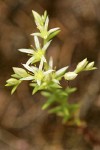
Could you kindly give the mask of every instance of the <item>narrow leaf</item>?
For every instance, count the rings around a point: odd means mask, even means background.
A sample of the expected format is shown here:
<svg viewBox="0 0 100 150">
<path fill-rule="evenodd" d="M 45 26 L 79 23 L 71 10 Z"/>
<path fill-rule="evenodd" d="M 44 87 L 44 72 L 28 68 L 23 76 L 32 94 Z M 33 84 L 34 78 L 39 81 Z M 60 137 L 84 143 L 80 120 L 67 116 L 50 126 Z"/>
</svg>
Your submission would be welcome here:
<svg viewBox="0 0 100 150">
<path fill-rule="evenodd" d="M 57 35 L 60 31 L 61 30 L 58 30 L 50 34 L 49 35 L 47 39 L 49 41 L 50 40 Z"/>
</svg>

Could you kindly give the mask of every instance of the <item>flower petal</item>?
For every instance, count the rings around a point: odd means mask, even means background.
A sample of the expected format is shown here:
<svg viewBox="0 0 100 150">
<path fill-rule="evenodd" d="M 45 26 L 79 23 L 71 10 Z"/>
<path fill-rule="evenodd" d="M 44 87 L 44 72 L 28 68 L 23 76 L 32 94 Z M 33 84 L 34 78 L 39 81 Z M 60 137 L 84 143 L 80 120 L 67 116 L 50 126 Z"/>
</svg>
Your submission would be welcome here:
<svg viewBox="0 0 100 150">
<path fill-rule="evenodd" d="M 46 51 L 49 46 L 52 40 L 51 40 L 45 44 L 42 49 L 45 51 L 45 49 Z"/>
<path fill-rule="evenodd" d="M 37 36 L 34 36 L 35 45 L 37 49 L 40 49 L 40 45 L 39 40 Z"/>
<path fill-rule="evenodd" d="M 40 87 L 41 83 L 41 80 L 37 80 L 37 83 Z"/>
<path fill-rule="evenodd" d="M 41 59 L 43 62 L 47 62 L 45 57 L 43 55 Z"/>
<path fill-rule="evenodd" d="M 17 50 L 24 53 L 33 54 L 34 52 L 34 50 L 32 49 L 19 49 Z"/>
<path fill-rule="evenodd" d="M 48 30 L 49 19 L 48 16 L 47 16 L 44 27 L 46 29 L 44 30 Z"/>
<path fill-rule="evenodd" d="M 31 64 L 34 60 L 35 59 L 33 55 L 26 63 L 27 65 Z"/>
<path fill-rule="evenodd" d="M 39 33 L 34 33 L 30 34 L 33 36 L 37 36 L 41 37 L 41 34 Z"/>
<path fill-rule="evenodd" d="M 54 32 L 60 29 L 59 27 L 51 29 L 47 32 L 50 34 L 53 32 Z"/>
<path fill-rule="evenodd" d="M 49 60 L 49 65 L 52 70 L 53 67 L 53 58 L 51 56 Z"/>
<path fill-rule="evenodd" d="M 44 75 L 47 75 L 54 71 L 55 70 L 50 69 L 50 70 L 44 72 Z"/>
<path fill-rule="evenodd" d="M 27 70 L 32 72 L 35 73 L 33 72 L 37 70 L 37 68 L 32 66 L 31 68 L 30 66 L 26 64 L 22 64 Z"/>
<path fill-rule="evenodd" d="M 44 62 L 42 58 L 39 66 L 39 70 L 42 70 Z"/>
</svg>

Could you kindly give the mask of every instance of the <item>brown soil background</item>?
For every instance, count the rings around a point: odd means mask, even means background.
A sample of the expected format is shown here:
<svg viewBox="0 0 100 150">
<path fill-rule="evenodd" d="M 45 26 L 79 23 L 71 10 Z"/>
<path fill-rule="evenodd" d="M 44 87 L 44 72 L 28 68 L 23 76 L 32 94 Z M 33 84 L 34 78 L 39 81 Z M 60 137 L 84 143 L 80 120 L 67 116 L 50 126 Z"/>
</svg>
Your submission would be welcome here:
<svg viewBox="0 0 100 150">
<path fill-rule="evenodd" d="M 42 0 L 0 0 L 0 150 L 100 150 L 100 0 Z M 41 106 L 44 102 L 43 98 L 38 95 L 35 97 L 31 96 L 31 90 L 28 86 L 26 82 L 21 85 L 13 96 L 10 95 L 10 89 L 4 87 L 6 81 L 10 76 L 12 72 L 12 67 L 16 66 L 20 67 L 22 62 L 24 63 L 27 59 L 27 57 L 19 52 L 18 52 L 17 48 L 29 48 L 30 45 L 33 44 L 33 38 L 29 35 L 37 30 L 31 13 L 32 9 L 42 14 L 47 9 L 50 19 L 50 27 L 61 27 L 61 32 L 53 41 L 49 49 L 48 48 L 47 56 L 53 56 L 54 60 L 54 64 L 59 68 L 68 65 L 69 65 L 72 70 L 78 62 L 87 57 L 89 61 L 95 61 L 98 68 L 97 70 L 80 74 L 78 78 L 70 84 L 74 86 L 78 88 L 77 92 L 73 96 L 73 101 L 79 101 L 82 105 L 80 111 L 80 117 L 87 122 L 87 128 L 83 130 L 75 127 L 70 127 L 61 124 L 61 120 L 53 115 L 49 115 L 45 112 L 41 111 Z"/>
</svg>

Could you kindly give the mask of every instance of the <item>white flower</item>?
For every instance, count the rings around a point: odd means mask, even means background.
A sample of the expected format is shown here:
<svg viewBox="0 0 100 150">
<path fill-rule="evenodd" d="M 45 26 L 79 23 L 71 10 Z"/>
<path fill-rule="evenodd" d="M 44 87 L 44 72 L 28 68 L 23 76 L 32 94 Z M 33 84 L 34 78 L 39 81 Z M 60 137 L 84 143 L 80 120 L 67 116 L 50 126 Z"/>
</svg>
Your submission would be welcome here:
<svg viewBox="0 0 100 150">
<path fill-rule="evenodd" d="M 36 82 L 38 82 L 36 83 L 40 86 L 43 80 L 43 79 L 47 79 L 48 75 L 53 71 L 53 69 L 49 69 L 46 71 L 43 70 L 43 60 L 41 60 L 39 67 L 39 68 L 27 65 L 28 64 L 23 64 L 24 67 L 29 71 L 33 73 L 33 77 L 31 76 L 27 79 L 32 80 Z M 22 78 L 22 80 L 26 80 L 26 78 Z"/>
</svg>

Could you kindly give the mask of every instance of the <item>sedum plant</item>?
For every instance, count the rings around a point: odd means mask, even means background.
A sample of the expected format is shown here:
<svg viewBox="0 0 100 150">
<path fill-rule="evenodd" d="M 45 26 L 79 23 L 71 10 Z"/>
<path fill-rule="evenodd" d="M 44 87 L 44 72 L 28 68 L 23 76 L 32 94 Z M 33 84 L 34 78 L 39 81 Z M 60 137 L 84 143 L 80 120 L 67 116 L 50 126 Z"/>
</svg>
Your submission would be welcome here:
<svg viewBox="0 0 100 150">
<path fill-rule="evenodd" d="M 29 58 L 27 62 L 24 64 L 22 64 L 22 68 L 14 67 L 13 68 L 14 74 L 11 75 L 11 78 L 6 81 L 7 82 L 6 86 L 10 86 L 12 87 L 11 94 L 13 94 L 16 90 L 19 85 L 25 80 L 30 81 L 30 84 L 29 84 L 32 88 L 32 94 L 34 94 L 39 91 L 40 91 L 43 96 L 46 97 L 46 100 L 42 107 L 43 110 L 47 108 L 49 113 L 54 113 L 59 116 L 62 117 L 62 121 L 64 122 L 72 120 L 72 121 L 77 123 L 78 119 L 74 117 L 76 112 L 79 108 L 79 104 L 70 104 L 68 100 L 69 96 L 75 91 L 76 91 L 76 88 L 66 87 L 64 88 L 61 83 L 61 80 L 64 79 L 66 83 L 68 81 L 73 80 L 77 77 L 79 73 L 83 71 L 87 71 L 96 69 L 96 67 L 94 67 L 94 62 L 90 62 L 90 64 L 87 60 L 87 58 L 80 62 L 79 62 L 74 71 L 68 71 L 68 66 L 66 66 L 58 70 L 55 69 L 57 68 L 53 66 L 53 60 L 51 56 L 49 60 L 46 59 L 46 52 L 53 38 L 60 32 L 60 28 L 58 28 L 48 29 L 49 21 L 46 10 L 42 16 L 37 13 L 38 12 L 32 11 L 38 31 L 38 32 L 30 34 L 33 36 L 34 40 L 34 45 L 33 47 L 32 45 L 30 49 L 19 49 L 20 52 L 28 54 Z M 40 37 L 42 40 L 41 44 L 40 42 Z"/>
</svg>

